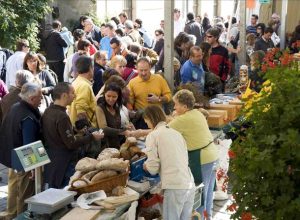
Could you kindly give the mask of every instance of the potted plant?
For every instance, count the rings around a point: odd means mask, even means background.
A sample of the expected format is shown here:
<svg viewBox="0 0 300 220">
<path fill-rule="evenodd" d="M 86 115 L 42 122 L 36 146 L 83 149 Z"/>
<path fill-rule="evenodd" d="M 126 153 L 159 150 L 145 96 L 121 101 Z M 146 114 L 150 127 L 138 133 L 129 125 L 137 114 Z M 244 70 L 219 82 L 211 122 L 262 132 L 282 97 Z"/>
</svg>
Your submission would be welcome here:
<svg viewBox="0 0 300 220">
<path fill-rule="evenodd" d="M 300 67 L 295 59 L 290 55 L 288 51 L 281 51 L 274 49 L 266 54 L 261 73 L 265 81 L 263 86 L 261 92 L 246 100 L 246 106 L 242 112 L 244 116 L 242 122 L 247 125 L 236 132 L 237 138 L 233 143 L 229 153 L 231 158 L 230 165 L 230 170 L 234 176 L 230 181 L 232 185 L 232 193 L 235 201 L 228 209 L 235 212 L 231 218 L 248 220 L 253 219 L 269 220 L 278 219 L 299 219 L 300 201 Z"/>
</svg>

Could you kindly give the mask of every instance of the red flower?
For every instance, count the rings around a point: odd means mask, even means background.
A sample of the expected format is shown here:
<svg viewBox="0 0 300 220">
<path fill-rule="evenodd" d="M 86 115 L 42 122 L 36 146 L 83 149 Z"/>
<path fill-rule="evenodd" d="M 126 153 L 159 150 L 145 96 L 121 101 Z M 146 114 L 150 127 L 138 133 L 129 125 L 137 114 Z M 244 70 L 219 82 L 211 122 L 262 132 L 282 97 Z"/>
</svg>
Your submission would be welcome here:
<svg viewBox="0 0 300 220">
<path fill-rule="evenodd" d="M 229 206 L 227 206 L 227 210 L 231 212 L 233 212 L 237 210 L 237 204 L 235 203 L 233 203 Z"/>
<path fill-rule="evenodd" d="M 251 220 L 252 218 L 252 214 L 249 212 L 243 212 L 241 218 L 243 220 Z"/>
<path fill-rule="evenodd" d="M 267 70 L 267 65 L 265 64 L 263 64 L 261 68 L 263 70 L 261 71 L 265 73 Z"/>
<path fill-rule="evenodd" d="M 217 180 L 220 180 L 223 176 L 224 178 L 225 173 L 223 169 L 219 169 L 217 172 Z"/>
<path fill-rule="evenodd" d="M 276 64 L 275 66 L 275 63 L 270 61 L 271 62 L 268 62 L 269 67 L 271 68 L 275 68 Z"/>
<path fill-rule="evenodd" d="M 228 150 L 228 154 L 229 158 L 234 159 L 236 156 L 235 152 L 231 151 L 233 150 Z"/>
</svg>

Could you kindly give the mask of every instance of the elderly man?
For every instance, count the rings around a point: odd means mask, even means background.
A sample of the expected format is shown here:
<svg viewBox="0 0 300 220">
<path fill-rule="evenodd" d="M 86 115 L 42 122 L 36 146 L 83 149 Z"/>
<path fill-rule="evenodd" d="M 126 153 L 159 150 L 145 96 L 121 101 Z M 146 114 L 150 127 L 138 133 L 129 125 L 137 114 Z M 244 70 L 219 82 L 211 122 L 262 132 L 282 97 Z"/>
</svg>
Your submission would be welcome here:
<svg viewBox="0 0 300 220">
<path fill-rule="evenodd" d="M 201 48 L 197 46 L 193 46 L 190 50 L 190 55 L 189 60 L 186 61 L 182 67 L 180 71 L 181 76 L 181 80 L 183 84 L 190 83 L 192 83 L 199 87 L 199 88 L 202 93 L 204 92 L 205 74 L 202 65 L 203 54 Z"/>
<path fill-rule="evenodd" d="M 45 132 L 43 134 L 45 144 L 51 163 L 45 166 L 45 183 L 49 184 L 49 187 L 54 188 L 62 188 L 68 184 L 70 177 L 75 173 L 75 166 L 79 159 L 77 149 L 84 147 L 94 139 L 99 140 L 104 136 L 100 132 L 96 131 L 86 136 L 80 137 L 74 137 L 73 128 L 69 117 L 66 112 L 66 107 L 72 103 L 75 97 L 75 91 L 72 85 L 64 82 L 65 83 L 59 83 L 54 89 L 52 95 L 54 102 L 51 106 L 47 108 L 42 117 L 42 127 Z"/>
<path fill-rule="evenodd" d="M 95 25 L 92 20 L 93 19 L 87 18 L 89 19 L 84 20 L 84 30 L 86 34 L 87 38 L 91 38 L 93 42 L 90 43 L 93 43 L 99 50 L 99 43 L 102 37 L 101 38 L 101 33 L 100 28 Z"/>
<path fill-rule="evenodd" d="M 132 41 L 132 42 L 136 42 L 140 44 L 141 45 L 143 45 L 143 40 L 139 32 L 140 31 L 135 30 L 134 27 L 134 23 L 130 20 L 126 20 L 124 24 L 125 28 L 124 30 L 126 34 Z"/>
<path fill-rule="evenodd" d="M 21 39 L 17 41 L 16 46 L 16 50 L 17 50 L 13 55 L 9 57 L 6 63 L 6 84 L 8 88 L 8 90 L 11 86 L 15 86 L 15 82 L 16 72 L 23 69 L 23 64 L 25 56 L 29 51 L 30 49 L 28 40 L 24 39 Z"/>
<path fill-rule="evenodd" d="M 10 93 L 4 96 L 0 102 L 0 124 L 9 110 L 12 105 L 21 100 L 21 99 L 19 96 L 21 89 L 24 84 L 28 82 L 32 82 L 34 80 L 34 76 L 33 75 L 30 71 L 24 70 L 18 70 L 16 74 L 16 78 L 15 82 L 16 86 L 12 86 L 10 89 Z"/>
<path fill-rule="evenodd" d="M 40 139 L 40 114 L 38 108 L 41 102 L 42 96 L 41 86 L 31 83 L 27 83 L 23 85 L 20 95 L 22 100 L 13 105 L 5 117 L 1 126 L 0 139 L 0 162 L 9 168 L 8 181 L 8 190 L 7 211 L 4 216 L 8 219 L 11 219 L 15 217 L 26 210 L 26 205 L 23 201 L 34 194 L 34 181 L 32 181 L 32 172 L 16 172 L 12 169 L 11 152 L 13 149 L 36 141 Z M 1 213 L 1 217 L 3 217 L 3 213 Z"/>
</svg>

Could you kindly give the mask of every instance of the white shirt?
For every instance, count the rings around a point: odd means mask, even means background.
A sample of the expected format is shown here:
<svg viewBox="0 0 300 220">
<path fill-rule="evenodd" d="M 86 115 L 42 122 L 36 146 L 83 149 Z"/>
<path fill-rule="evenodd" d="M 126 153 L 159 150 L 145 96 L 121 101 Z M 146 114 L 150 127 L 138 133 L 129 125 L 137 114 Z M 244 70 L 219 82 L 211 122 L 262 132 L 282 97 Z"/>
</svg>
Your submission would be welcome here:
<svg viewBox="0 0 300 220">
<path fill-rule="evenodd" d="M 10 56 L 6 63 L 6 84 L 8 88 L 8 90 L 11 86 L 15 86 L 16 74 L 17 71 L 19 70 L 23 70 L 23 64 L 26 53 L 22 51 L 17 51 L 11 56 Z"/>
<path fill-rule="evenodd" d="M 165 122 L 160 122 L 154 129 L 153 131 L 149 133 L 146 139 L 145 146 L 146 144 L 146 153 L 148 157 L 147 162 L 146 160 L 145 165 L 149 173 L 153 175 L 159 172 L 161 180 L 162 185 L 162 189 L 190 189 L 194 187 L 194 179 L 192 174 L 188 165 L 188 158 L 187 147 L 186 143 L 184 139 L 180 133 L 173 129 L 168 127 Z"/>
<path fill-rule="evenodd" d="M 185 27 L 184 20 L 183 22 L 180 18 L 179 20 L 175 21 L 177 20 L 174 20 L 174 39 L 179 33 L 184 31 L 184 25 Z"/>
<path fill-rule="evenodd" d="M 66 60 L 64 71 L 64 82 L 72 82 L 74 79 L 71 72 L 72 70 L 72 61 L 74 54 L 71 54 Z"/>
</svg>

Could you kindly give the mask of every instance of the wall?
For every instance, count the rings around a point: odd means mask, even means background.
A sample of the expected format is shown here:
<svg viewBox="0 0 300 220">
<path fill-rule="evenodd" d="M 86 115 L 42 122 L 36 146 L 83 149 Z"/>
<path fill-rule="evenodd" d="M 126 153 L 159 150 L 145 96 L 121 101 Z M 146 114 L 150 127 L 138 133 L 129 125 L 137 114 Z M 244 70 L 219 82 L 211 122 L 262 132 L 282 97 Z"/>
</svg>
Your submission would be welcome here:
<svg viewBox="0 0 300 220">
<path fill-rule="evenodd" d="M 72 29 L 74 22 L 78 21 L 80 16 L 85 14 L 92 13 L 96 13 L 96 4 L 94 4 L 92 0 L 79 0 L 81 1 L 73 0 L 54 0 L 52 4 L 53 6 L 57 6 L 59 9 L 59 16 L 58 20 L 62 21 L 62 25 L 67 27 Z"/>
</svg>

